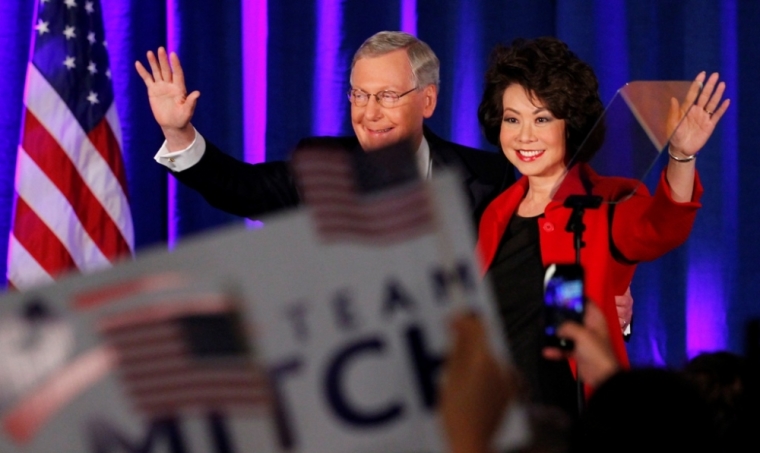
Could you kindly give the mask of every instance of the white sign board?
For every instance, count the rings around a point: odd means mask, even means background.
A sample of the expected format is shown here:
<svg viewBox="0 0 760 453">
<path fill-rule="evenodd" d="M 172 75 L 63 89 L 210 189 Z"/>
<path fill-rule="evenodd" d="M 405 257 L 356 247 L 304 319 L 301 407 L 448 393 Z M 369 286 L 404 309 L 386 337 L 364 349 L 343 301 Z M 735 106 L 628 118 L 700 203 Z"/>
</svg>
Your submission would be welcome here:
<svg viewBox="0 0 760 453">
<path fill-rule="evenodd" d="M 495 351 L 506 355 L 492 300 L 474 259 L 471 226 L 456 179 L 447 174 L 434 182 L 431 188 L 438 210 L 436 231 L 405 242 L 382 246 L 340 243 L 324 244 L 315 236 L 308 210 L 298 210 L 270 219 L 261 230 L 228 229 L 185 242 L 173 252 L 153 251 L 99 274 L 64 278 L 55 285 L 22 294 L 9 294 L 0 299 L 0 451 L 5 452 L 230 452 L 412 452 L 445 450 L 434 411 L 436 384 L 448 343 L 448 317 L 451 311 L 465 306 L 485 314 Z"/>
</svg>

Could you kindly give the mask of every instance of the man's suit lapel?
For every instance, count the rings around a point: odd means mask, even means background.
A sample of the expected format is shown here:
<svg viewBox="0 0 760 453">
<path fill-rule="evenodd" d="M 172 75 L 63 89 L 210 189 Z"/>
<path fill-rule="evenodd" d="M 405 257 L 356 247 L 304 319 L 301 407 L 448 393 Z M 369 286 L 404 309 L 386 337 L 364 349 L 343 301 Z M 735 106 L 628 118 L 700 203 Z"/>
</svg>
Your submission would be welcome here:
<svg viewBox="0 0 760 453">
<path fill-rule="evenodd" d="M 466 189 L 473 195 L 480 193 L 484 190 L 484 185 L 476 176 L 452 146 L 452 144 L 435 135 L 431 130 L 425 127 L 424 134 L 430 146 L 430 155 L 432 160 L 434 175 L 436 170 L 454 167 L 459 169 L 462 173 Z M 514 181 L 514 176 L 506 173 L 499 187 L 489 186 L 485 188 L 487 192 L 495 189 L 499 193 L 507 189 Z"/>
<path fill-rule="evenodd" d="M 434 134 L 431 130 L 424 126 L 424 135 L 427 141 L 430 149 L 430 157 L 432 161 L 433 170 L 447 168 L 456 165 L 460 166 L 463 164 L 460 157 L 456 153 L 449 144 Z"/>
</svg>

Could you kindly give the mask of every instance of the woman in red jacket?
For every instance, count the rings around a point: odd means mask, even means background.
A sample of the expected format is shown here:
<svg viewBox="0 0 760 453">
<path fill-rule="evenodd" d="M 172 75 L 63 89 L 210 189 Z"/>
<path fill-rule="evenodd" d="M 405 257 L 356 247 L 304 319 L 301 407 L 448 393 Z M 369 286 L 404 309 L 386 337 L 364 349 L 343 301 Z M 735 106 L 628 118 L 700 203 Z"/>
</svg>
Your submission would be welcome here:
<svg viewBox="0 0 760 453">
<path fill-rule="evenodd" d="M 541 38 L 534 40 L 517 40 L 509 47 L 495 49 L 486 77 L 486 87 L 478 112 L 479 120 L 488 140 L 501 148 L 508 159 L 523 176 L 489 205 L 480 221 L 478 247 L 484 269 L 493 284 L 515 364 L 525 377 L 534 401 L 563 407 L 570 413 L 576 412 L 576 386 L 569 362 L 542 359 L 543 284 L 544 270 L 550 263 L 575 263 L 574 237 L 564 230 L 572 211 L 553 199 L 552 191 L 562 180 L 562 190 L 600 196 L 607 201 L 635 192 L 631 198 L 616 205 L 603 204 L 599 209 L 586 210 L 581 263 L 585 271 L 586 296 L 597 304 L 606 318 L 616 356 L 625 368 L 628 364 L 625 346 L 618 325 L 614 296 L 623 293 L 629 285 L 637 262 L 656 259 L 685 241 L 692 227 L 702 190 L 695 170 L 696 154 L 705 143 L 729 105 L 728 99 L 721 102 L 725 86 L 716 73 L 707 78 L 704 72 L 697 76 L 683 104 L 671 99 L 671 114 L 677 116 L 694 103 L 671 140 L 669 150 L 670 158 L 654 196 L 633 180 L 598 176 L 586 164 L 601 145 L 603 137 L 593 136 L 579 147 L 605 110 L 598 95 L 598 82 L 591 67 L 580 59 L 562 42 L 553 38 Z"/>
</svg>

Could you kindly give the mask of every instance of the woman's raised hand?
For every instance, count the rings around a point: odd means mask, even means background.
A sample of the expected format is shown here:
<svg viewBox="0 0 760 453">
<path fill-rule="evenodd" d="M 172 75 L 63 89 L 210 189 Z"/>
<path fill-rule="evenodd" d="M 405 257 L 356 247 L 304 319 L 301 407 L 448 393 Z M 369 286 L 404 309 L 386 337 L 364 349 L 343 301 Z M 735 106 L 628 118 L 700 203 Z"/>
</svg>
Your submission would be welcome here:
<svg viewBox="0 0 760 453">
<path fill-rule="evenodd" d="M 720 74 L 714 73 L 705 81 L 707 74 L 703 71 L 697 75 L 681 105 L 675 98 L 671 98 L 671 104 L 668 119 L 668 130 L 675 130 L 670 139 L 670 153 L 677 158 L 687 159 L 697 153 L 705 144 L 713 132 L 717 124 L 730 105 L 730 99 L 722 99 L 726 87 L 723 81 L 718 82 Z M 683 117 L 680 124 L 677 122 Z"/>
</svg>

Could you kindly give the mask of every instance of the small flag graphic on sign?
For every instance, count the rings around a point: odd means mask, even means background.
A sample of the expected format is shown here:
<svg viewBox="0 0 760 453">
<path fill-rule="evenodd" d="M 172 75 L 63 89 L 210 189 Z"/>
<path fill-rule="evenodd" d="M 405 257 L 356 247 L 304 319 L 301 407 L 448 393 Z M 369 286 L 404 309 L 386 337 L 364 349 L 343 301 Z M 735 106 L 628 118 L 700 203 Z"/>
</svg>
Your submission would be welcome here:
<svg viewBox="0 0 760 453">
<path fill-rule="evenodd" d="M 380 245 L 402 242 L 432 232 L 433 228 L 434 211 L 430 197 L 416 170 L 413 153 L 400 146 L 378 151 L 352 153 L 334 149 L 306 149 L 297 151 L 293 157 L 292 163 L 304 201 L 310 207 L 320 239 L 328 242 L 356 242 Z"/>
<path fill-rule="evenodd" d="M 101 321 L 100 330 L 106 341 L 116 351 L 120 376 L 129 397 L 138 411 L 152 418 L 190 412 L 244 413 L 264 408 L 269 398 L 265 373 L 250 357 L 238 315 L 230 303 L 215 300 L 187 303 L 161 304 L 111 316 Z"/>
</svg>

